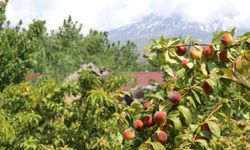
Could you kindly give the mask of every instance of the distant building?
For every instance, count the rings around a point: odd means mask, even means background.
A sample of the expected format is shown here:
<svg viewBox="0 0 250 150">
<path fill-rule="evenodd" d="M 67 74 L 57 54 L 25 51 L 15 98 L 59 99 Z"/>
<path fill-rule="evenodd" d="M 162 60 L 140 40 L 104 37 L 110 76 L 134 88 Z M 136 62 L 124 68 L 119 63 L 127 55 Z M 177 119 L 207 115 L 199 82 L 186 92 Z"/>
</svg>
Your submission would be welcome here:
<svg viewBox="0 0 250 150">
<path fill-rule="evenodd" d="M 160 84 L 164 82 L 164 73 L 162 72 L 139 72 L 136 74 L 137 84 L 144 85 L 149 85 L 151 81 L 154 81 Z"/>
<path fill-rule="evenodd" d="M 132 79 L 124 88 L 125 91 L 127 91 L 133 87 L 137 86 L 135 85 L 140 85 L 144 86 L 146 85 L 150 85 L 152 81 L 161 84 L 164 82 L 164 73 L 162 72 L 132 72 L 134 73 L 130 73 L 126 74 L 128 75 L 130 79 Z"/>
<path fill-rule="evenodd" d="M 33 72 L 31 73 L 26 75 L 25 78 L 26 81 L 32 81 L 37 79 L 41 74 L 37 72 Z"/>
</svg>

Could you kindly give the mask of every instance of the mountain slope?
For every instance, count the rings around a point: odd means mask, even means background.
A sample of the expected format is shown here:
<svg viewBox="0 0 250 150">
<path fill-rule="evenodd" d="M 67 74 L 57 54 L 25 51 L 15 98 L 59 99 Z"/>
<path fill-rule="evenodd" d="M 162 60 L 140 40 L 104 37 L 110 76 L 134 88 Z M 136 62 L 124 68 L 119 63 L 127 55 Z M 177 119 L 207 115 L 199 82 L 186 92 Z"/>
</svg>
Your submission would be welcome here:
<svg viewBox="0 0 250 150">
<path fill-rule="evenodd" d="M 172 37 L 181 36 L 186 37 L 184 36 L 190 35 L 194 38 L 199 38 L 203 40 L 204 42 L 208 42 L 210 41 L 212 37 L 212 33 L 217 31 L 226 30 L 226 29 L 222 23 L 218 21 L 208 25 L 200 24 L 194 22 L 190 23 L 184 23 L 180 17 L 175 15 L 170 17 L 163 17 L 154 13 L 150 13 L 150 14 L 146 16 L 141 20 L 133 24 L 132 24 L 125 26 L 109 31 L 109 36 L 111 40 L 118 41 L 118 40 L 123 41 L 130 40 L 136 43 L 137 44 L 139 49 L 141 49 L 145 46 L 150 44 L 150 39 L 154 38 L 158 38 L 162 35 L 165 37 Z"/>
</svg>

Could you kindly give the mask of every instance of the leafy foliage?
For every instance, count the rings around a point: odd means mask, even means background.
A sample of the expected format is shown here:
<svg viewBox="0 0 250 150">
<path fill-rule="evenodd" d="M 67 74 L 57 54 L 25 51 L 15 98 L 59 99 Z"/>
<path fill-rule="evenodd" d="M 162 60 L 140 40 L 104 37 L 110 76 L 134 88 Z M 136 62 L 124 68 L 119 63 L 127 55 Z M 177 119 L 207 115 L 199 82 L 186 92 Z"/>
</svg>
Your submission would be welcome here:
<svg viewBox="0 0 250 150">
<path fill-rule="evenodd" d="M 91 61 L 99 65 L 105 65 L 116 71 L 128 71 L 139 70 L 142 66 L 135 52 L 135 45 L 129 42 L 124 45 L 110 42 L 107 33 L 92 30 L 85 37 L 81 32 L 82 26 L 68 18 L 59 29 L 48 33 L 44 21 L 35 21 L 26 29 L 21 29 L 21 21 L 14 29 L 5 20 L 4 11 L 7 3 L 1 3 L 0 12 L 0 62 L 0 142 L 0 149 L 50 149 L 139 149 L 143 150 L 188 149 L 249 149 L 250 119 L 250 106 L 249 102 L 250 92 L 250 33 L 229 39 L 234 41 L 226 42 L 221 40 L 225 32 L 215 33 L 211 44 L 198 44 L 190 36 L 184 39 L 180 38 L 162 38 L 154 41 L 153 45 L 149 47 L 148 58 L 149 63 L 165 72 L 165 83 L 158 86 L 156 92 L 148 92 L 142 100 L 149 102 L 146 107 L 136 98 L 129 106 L 122 100 L 130 94 L 121 91 L 128 80 L 126 77 L 117 77 L 111 76 L 108 80 L 104 80 L 92 72 L 82 72 L 78 81 L 67 84 L 50 81 L 42 81 L 36 86 L 29 82 L 21 82 L 29 71 L 41 72 L 45 78 L 62 79 L 69 73 L 78 68 L 80 64 Z M 136 121 L 144 124 L 142 130 L 132 131 Z M 187 48 L 190 53 L 191 49 L 196 49 L 196 56 L 183 55 Z M 121 133 L 126 130 L 130 131 L 126 140 Z M 184 46 L 181 53 L 176 52 L 176 46 Z M 189 59 L 187 64 L 181 63 L 185 57 Z M 234 35 L 235 29 L 228 33 Z M 162 116 L 155 116 L 156 111 Z M 180 96 L 172 93 L 180 93 Z"/>
<path fill-rule="evenodd" d="M 194 40 L 189 37 L 185 39 L 179 38 L 162 38 L 154 41 L 154 45 L 149 48 L 148 59 L 151 64 L 158 67 L 166 73 L 165 83 L 157 87 L 156 93 L 149 93 L 144 97 L 145 101 L 150 101 L 150 106 L 145 110 L 142 106 L 131 104 L 128 110 L 130 118 L 128 128 L 131 128 L 137 119 L 145 120 L 145 117 L 153 117 L 156 122 L 158 118 L 153 115 L 158 111 L 162 111 L 167 113 L 164 124 L 156 125 L 150 127 L 146 126 L 146 122 L 144 122 L 144 131 L 136 131 L 136 138 L 130 141 L 126 141 L 124 145 L 129 149 L 134 149 L 138 146 L 140 150 L 147 149 L 207 149 L 249 149 L 249 135 L 250 131 L 248 127 L 250 119 L 250 98 L 250 76 L 249 42 L 250 38 L 249 33 L 236 37 L 231 41 L 229 46 L 221 42 L 222 36 L 226 33 L 234 35 L 235 29 L 230 32 L 226 32 L 215 33 L 214 37 L 211 44 L 199 44 Z M 187 50 L 188 53 L 193 49 L 199 50 L 201 55 L 196 54 L 199 57 L 193 57 L 187 54 L 180 56 L 177 51 L 180 44 Z M 157 139 L 160 130 L 167 134 L 167 142 Z M 173 91 L 178 91 L 182 95 L 180 101 L 178 95 L 168 95 Z M 219 57 L 220 53 L 226 51 L 227 55 L 226 60 Z M 181 63 L 185 59 L 189 59 L 187 64 Z"/>
<path fill-rule="evenodd" d="M 123 107 L 121 102 L 116 97 L 117 93 L 111 91 L 119 91 L 124 85 L 124 77 L 117 77 L 108 81 L 104 81 L 96 75 L 90 72 L 83 72 L 80 77 L 79 81 L 71 84 L 59 85 L 53 82 L 49 82 L 45 83 L 39 87 L 35 87 L 30 83 L 23 83 L 16 85 L 8 86 L 1 94 L 1 115 L 0 113 L 1 120 L 0 124 L 1 130 L 0 144 L 2 149 L 55 149 L 59 148 L 88 149 L 104 149 L 121 146 L 122 138 L 119 131 L 124 129 L 123 126 L 119 126 L 117 118 L 115 116 Z"/>
<path fill-rule="evenodd" d="M 4 89 L 3 88 L 11 83 L 18 83 L 22 81 L 27 73 L 31 68 L 33 64 L 32 54 L 34 51 L 34 46 L 37 41 L 38 41 L 40 36 L 41 36 L 42 32 L 37 32 L 33 29 L 36 28 L 36 30 L 43 30 L 40 25 L 43 22 L 35 22 L 31 24 L 29 30 L 21 29 L 21 21 L 20 24 L 13 28 L 8 24 L 3 28 L 0 31 L 0 37 L 1 41 L 0 48 L 0 62 L 1 60 L 0 68 L 1 72 L 0 73 L 1 78 L 0 79 L 0 90 Z"/>
</svg>

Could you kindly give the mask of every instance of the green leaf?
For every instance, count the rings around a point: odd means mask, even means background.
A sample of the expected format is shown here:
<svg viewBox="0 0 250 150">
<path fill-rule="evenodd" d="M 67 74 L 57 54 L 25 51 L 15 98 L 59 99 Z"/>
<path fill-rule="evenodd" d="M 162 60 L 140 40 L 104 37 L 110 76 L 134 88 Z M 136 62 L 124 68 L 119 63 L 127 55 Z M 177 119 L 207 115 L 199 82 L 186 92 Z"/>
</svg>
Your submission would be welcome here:
<svg viewBox="0 0 250 150">
<path fill-rule="evenodd" d="M 180 78 L 184 78 L 186 75 L 186 69 L 184 68 L 179 69 L 176 73 L 177 77 Z"/>
<path fill-rule="evenodd" d="M 180 39 L 176 39 L 176 40 L 168 42 L 166 45 L 168 46 L 166 47 L 172 47 L 170 46 L 177 45 L 179 43 Z"/>
<path fill-rule="evenodd" d="M 165 55 L 165 60 L 167 63 L 168 64 L 178 64 L 177 59 L 176 61 L 176 57 L 175 59 L 170 58 L 169 53 L 170 52 L 166 51 L 164 57 Z"/>
<path fill-rule="evenodd" d="M 183 127 L 182 126 L 179 116 L 180 118 L 180 112 L 176 110 L 174 110 L 170 112 L 169 113 L 167 116 L 168 119 L 174 123 L 175 129 L 179 130 Z"/>
<path fill-rule="evenodd" d="M 201 70 L 204 75 L 208 75 L 208 73 L 206 69 L 206 64 L 202 63 L 204 64 L 201 64 Z"/>
<path fill-rule="evenodd" d="M 233 74 L 232 71 L 227 68 L 221 68 L 220 71 L 221 73 L 222 71 L 223 75 L 219 76 L 227 79 L 232 79 L 233 78 Z"/>
<path fill-rule="evenodd" d="M 212 77 L 211 77 L 205 81 L 213 88 L 211 89 L 216 89 L 217 85 L 217 82 L 216 78 Z"/>
<path fill-rule="evenodd" d="M 174 117 L 175 118 L 170 118 L 170 119 L 174 124 L 176 130 L 181 130 L 182 128 L 182 124 L 180 118 Z"/>
<path fill-rule="evenodd" d="M 195 140 L 202 148 L 207 149 L 208 149 L 208 142 L 206 140 L 202 139 L 199 139 Z"/>
<path fill-rule="evenodd" d="M 143 106 L 139 101 L 135 100 L 131 103 L 131 104 L 129 108 L 129 111 L 141 113 L 139 112 L 143 111 Z"/>
<path fill-rule="evenodd" d="M 187 66 L 189 69 L 193 68 L 194 64 L 195 63 L 189 62 L 187 65 Z"/>
<path fill-rule="evenodd" d="M 203 131 L 199 132 L 199 135 L 207 139 L 211 139 L 212 137 L 210 132 L 202 130 Z"/>
<path fill-rule="evenodd" d="M 171 108 L 173 105 L 169 100 L 167 100 L 162 102 L 161 102 L 159 106 L 159 111 L 164 111 L 168 112 Z"/>
<path fill-rule="evenodd" d="M 165 146 L 162 144 L 158 142 L 151 142 L 151 144 L 154 150 L 166 150 Z"/>
<path fill-rule="evenodd" d="M 158 92 L 156 92 L 155 96 L 157 99 L 164 100 L 165 98 L 164 99 L 165 92 L 162 90 Z"/>
<path fill-rule="evenodd" d="M 236 27 L 234 27 L 231 31 L 232 36 L 234 36 L 234 35 L 236 31 Z"/>
<path fill-rule="evenodd" d="M 200 97 L 198 95 L 195 90 L 191 90 L 192 93 L 195 98 L 196 101 L 200 104 L 201 104 Z"/>
<path fill-rule="evenodd" d="M 189 124 L 191 123 L 192 119 L 192 115 L 191 111 L 187 108 L 181 105 L 177 107 L 179 108 L 178 109 L 182 114 L 185 119 L 186 124 L 190 125 Z"/>
<path fill-rule="evenodd" d="M 179 111 L 175 110 L 174 110 L 170 112 L 169 111 L 168 116 L 169 118 L 174 117 L 179 117 L 180 113 Z"/>
<path fill-rule="evenodd" d="M 172 68 L 170 66 L 166 65 L 164 66 L 163 67 L 164 71 L 169 74 L 169 75 L 173 77 L 174 76 L 174 72 Z"/>
<path fill-rule="evenodd" d="M 141 144 L 138 148 L 138 150 L 147 150 L 151 148 L 151 144 L 145 143 Z"/>
<path fill-rule="evenodd" d="M 179 134 L 181 135 L 177 135 L 174 140 L 175 143 L 178 147 L 182 144 L 187 141 L 191 141 L 191 140 L 193 136 L 190 134 Z"/>
<path fill-rule="evenodd" d="M 212 121 L 208 121 L 207 123 L 210 130 L 214 136 L 219 137 L 221 132 L 220 129 L 219 125 Z"/>
<path fill-rule="evenodd" d="M 197 130 L 199 126 L 200 125 L 194 124 L 190 124 L 189 126 L 192 132 L 195 133 Z"/>
<path fill-rule="evenodd" d="M 164 98 L 165 92 L 164 91 L 160 91 L 158 92 L 154 93 L 156 94 L 152 93 L 146 93 L 144 97 L 145 98 L 152 99 L 150 98 L 159 99 L 163 101 L 166 99 Z"/>
<path fill-rule="evenodd" d="M 184 42 L 186 45 L 187 43 L 191 38 L 191 36 L 189 35 L 185 38 Z"/>
<path fill-rule="evenodd" d="M 198 108 L 197 107 L 195 102 L 191 96 L 187 96 L 186 99 L 191 103 L 194 108 Z"/>
<path fill-rule="evenodd" d="M 172 121 L 176 130 L 181 130 L 182 129 L 182 125 L 181 121 L 179 117 L 179 113 L 177 113 L 178 111 L 172 114 L 169 114 L 168 117 L 168 119 Z"/>
</svg>

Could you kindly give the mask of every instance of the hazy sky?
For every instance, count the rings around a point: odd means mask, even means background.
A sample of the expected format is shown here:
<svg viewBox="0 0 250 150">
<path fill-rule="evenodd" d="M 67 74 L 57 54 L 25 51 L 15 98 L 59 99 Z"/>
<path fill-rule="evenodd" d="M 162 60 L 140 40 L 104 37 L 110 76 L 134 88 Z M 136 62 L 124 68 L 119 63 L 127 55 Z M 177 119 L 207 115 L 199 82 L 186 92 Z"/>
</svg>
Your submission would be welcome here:
<svg viewBox="0 0 250 150">
<path fill-rule="evenodd" d="M 53 29 L 62 24 L 63 19 L 70 15 L 76 20 L 81 23 L 86 27 L 89 28 L 89 27 L 101 30 L 108 30 L 132 23 L 140 19 L 151 11 L 158 13 L 163 16 L 180 15 L 183 20 L 187 22 L 195 21 L 201 23 L 210 23 L 217 20 L 223 21 L 228 27 L 235 26 L 239 27 L 250 28 L 250 0 L 10 0 L 7 9 L 7 18 L 15 25 L 21 18 L 26 26 L 28 24 L 34 19 L 41 19 L 46 20 L 48 29 Z"/>
</svg>

